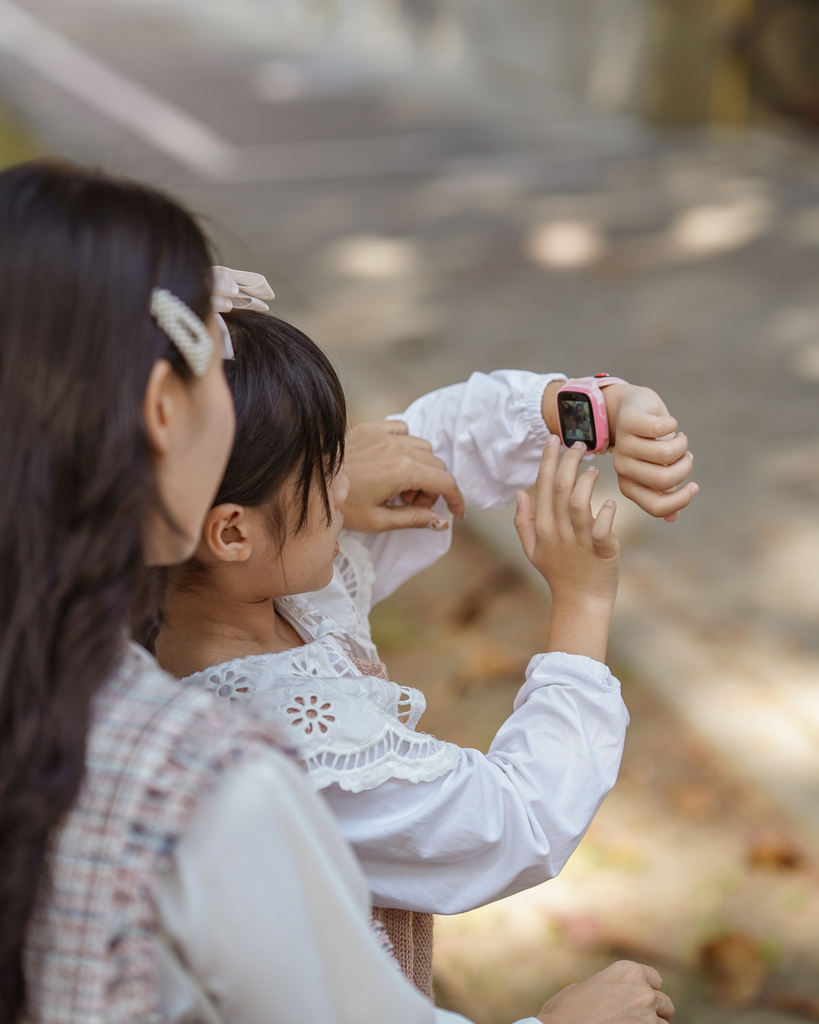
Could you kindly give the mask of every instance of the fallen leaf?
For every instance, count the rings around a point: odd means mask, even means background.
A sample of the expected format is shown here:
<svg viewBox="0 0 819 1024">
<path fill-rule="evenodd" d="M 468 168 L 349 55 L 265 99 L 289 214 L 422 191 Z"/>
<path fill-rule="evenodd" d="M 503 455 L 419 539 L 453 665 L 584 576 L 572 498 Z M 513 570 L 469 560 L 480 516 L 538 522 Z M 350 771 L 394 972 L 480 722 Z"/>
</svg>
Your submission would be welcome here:
<svg viewBox="0 0 819 1024">
<path fill-rule="evenodd" d="M 748 862 L 750 866 L 766 870 L 782 872 L 795 871 L 805 866 L 805 858 L 803 854 L 794 844 L 775 832 L 767 832 L 758 836 L 753 840 L 748 852 Z"/>
<path fill-rule="evenodd" d="M 523 678 L 528 659 L 523 659 L 519 651 L 486 640 L 475 638 L 464 651 L 460 665 L 458 675 L 466 687 L 485 686 Z"/>
<path fill-rule="evenodd" d="M 667 794 L 670 805 L 675 812 L 683 817 L 694 820 L 701 821 L 711 820 L 719 814 L 722 803 L 719 792 L 711 782 L 686 782 L 673 784 L 668 787 Z"/>
<path fill-rule="evenodd" d="M 800 1016 L 810 1020 L 819 1021 L 819 999 L 813 997 L 790 993 L 777 992 L 765 994 L 760 1002 L 762 1006 L 780 1013 L 785 1013 Z"/>
<path fill-rule="evenodd" d="M 760 941 L 754 937 L 741 932 L 721 934 L 705 943 L 699 948 L 699 960 L 712 988 L 716 1000 L 724 1005 L 737 1007 L 748 1005 L 759 995 L 768 973 L 768 968 Z"/>
</svg>

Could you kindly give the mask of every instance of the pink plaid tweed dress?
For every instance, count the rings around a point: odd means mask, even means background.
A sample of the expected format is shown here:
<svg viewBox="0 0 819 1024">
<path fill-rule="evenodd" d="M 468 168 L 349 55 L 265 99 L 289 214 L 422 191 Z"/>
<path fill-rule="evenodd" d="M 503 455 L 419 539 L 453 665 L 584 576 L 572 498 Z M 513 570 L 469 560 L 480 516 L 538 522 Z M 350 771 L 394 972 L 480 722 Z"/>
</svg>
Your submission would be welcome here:
<svg viewBox="0 0 819 1024">
<path fill-rule="evenodd" d="M 159 1000 L 156 887 L 163 865 L 201 796 L 213 788 L 222 770 L 277 743 L 272 726 L 236 720 L 227 725 L 211 696 L 196 688 L 183 686 L 160 670 L 148 654 L 130 643 L 118 671 L 95 698 L 86 762 L 86 776 L 77 802 L 53 837 L 41 890 L 28 932 L 24 958 L 29 1000 L 28 1020 L 46 1024 L 160 1024 L 164 1019 Z"/>
<path fill-rule="evenodd" d="M 405 975 L 422 994 L 433 1000 L 433 914 L 395 908 L 374 907 L 373 919 L 380 923 L 389 938 L 393 954 Z M 384 662 L 352 658 L 353 662 L 362 674 L 390 679 Z"/>
</svg>

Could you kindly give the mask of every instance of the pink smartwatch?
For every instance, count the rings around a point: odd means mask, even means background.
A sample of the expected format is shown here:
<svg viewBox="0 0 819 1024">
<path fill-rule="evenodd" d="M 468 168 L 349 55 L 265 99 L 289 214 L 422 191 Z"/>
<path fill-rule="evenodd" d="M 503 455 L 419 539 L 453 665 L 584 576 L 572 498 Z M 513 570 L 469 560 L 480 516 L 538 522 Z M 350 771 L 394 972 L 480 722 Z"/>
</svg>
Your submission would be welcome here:
<svg viewBox="0 0 819 1024">
<path fill-rule="evenodd" d="M 560 432 L 564 445 L 570 447 L 578 441 L 583 441 L 591 454 L 607 450 L 610 443 L 610 436 L 606 403 L 601 389 L 607 385 L 627 382 L 620 378 L 603 373 L 592 376 L 569 379 L 557 392 L 557 410 Z"/>
</svg>

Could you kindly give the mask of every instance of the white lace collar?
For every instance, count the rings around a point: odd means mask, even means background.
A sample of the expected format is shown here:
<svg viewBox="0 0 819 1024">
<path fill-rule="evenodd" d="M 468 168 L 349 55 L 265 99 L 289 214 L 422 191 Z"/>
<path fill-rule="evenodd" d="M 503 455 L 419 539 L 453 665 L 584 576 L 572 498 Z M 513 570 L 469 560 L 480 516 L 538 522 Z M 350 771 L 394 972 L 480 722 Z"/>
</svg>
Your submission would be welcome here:
<svg viewBox="0 0 819 1024">
<path fill-rule="evenodd" d="M 284 726 L 316 790 L 334 783 L 353 793 L 373 788 L 394 777 L 416 782 L 431 780 L 451 770 L 458 763 L 460 748 L 414 730 L 426 706 L 422 692 L 383 679 L 362 675 L 352 662 L 347 644 L 356 642 L 342 634 L 347 642 L 343 644 L 336 623 L 317 613 L 323 621 L 309 626 L 323 633 L 303 646 L 276 653 L 235 658 L 188 677 L 186 681 L 200 685 L 227 701 L 242 702 L 252 712 Z"/>
</svg>

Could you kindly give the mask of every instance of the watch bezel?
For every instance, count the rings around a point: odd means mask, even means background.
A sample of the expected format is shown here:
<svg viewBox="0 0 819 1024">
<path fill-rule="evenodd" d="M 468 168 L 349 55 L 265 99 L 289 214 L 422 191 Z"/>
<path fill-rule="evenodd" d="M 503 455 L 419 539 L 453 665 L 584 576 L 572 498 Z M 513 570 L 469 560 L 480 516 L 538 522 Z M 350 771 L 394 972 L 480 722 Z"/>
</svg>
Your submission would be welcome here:
<svg viewBox="0 0 819 1024">
<path fill-rule="evenodd" d="M 598 439 L 595 418 L 595 409 L 591 395 L 586 391 L 561 389 L 557 396 L 557 404 L 558 420 L 561 438 L 566 447 L 570 447 L 579 440 L 583 441 L 589 451 L 597 451 Z M 564 419 L 564 402 L 572 402 L 573 409 L 581 401 L 588 409 L 587 419 L 589 428 L 590 438 L 582 437 L 567 438 L 567 423 Z"/>
</svg>

